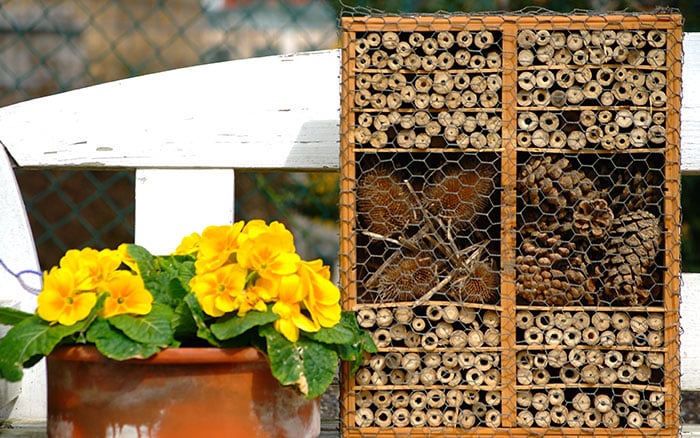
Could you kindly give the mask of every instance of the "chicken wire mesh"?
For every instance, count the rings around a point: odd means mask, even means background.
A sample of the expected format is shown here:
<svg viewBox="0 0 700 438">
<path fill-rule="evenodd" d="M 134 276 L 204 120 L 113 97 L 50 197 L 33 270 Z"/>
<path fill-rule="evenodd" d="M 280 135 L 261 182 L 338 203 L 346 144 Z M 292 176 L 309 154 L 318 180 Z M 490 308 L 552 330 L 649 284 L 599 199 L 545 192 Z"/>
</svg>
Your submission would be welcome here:
<svg viewBox="0 0 700 438">
<path fill-rule="evenodd" d="M 346 308 L 356 311 L 359 324 L 370 331 L 380 352 L 367 357 L 355 375 L 343 374 L 342 429 L 346 436 L 507 435 L 528 434 L 566 436 L 615 433 L 636 436 L 677 436 L 680 420 L 679 358 L 680 218 L 679 186 L 681 17 L 670 10 L 648 15 L 621 13 L 603 15 L 578 11 L 568 16 L 533 10 L 509 15 L 392 15 L 363 10 L 342 18 L 341 191 L 341 280 Z"/>
</svg>

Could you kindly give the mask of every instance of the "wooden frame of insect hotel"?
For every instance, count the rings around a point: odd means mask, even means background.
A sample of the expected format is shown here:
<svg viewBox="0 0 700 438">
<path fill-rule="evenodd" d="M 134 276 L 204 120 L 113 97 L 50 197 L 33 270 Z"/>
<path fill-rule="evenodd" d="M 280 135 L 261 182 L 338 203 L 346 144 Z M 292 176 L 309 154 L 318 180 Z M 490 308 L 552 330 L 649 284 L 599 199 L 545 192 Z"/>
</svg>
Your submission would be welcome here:
<svg viewBox="0 0 700 438">
<path fill-rule="evenodd" d="M 341 180 L 341 281 L 345 308 L 355 311 L 360 325 L 370 331 L 380 352 L 367 357 L 355 375 L 343 372 L 341 426 L 345 436 L 510 436 L 514 435 L 573 436 L 582 435 L 675 436 L 679 433 L 680 139 L 682 17 L 663 11 L 654 14 L 482 15 L 347 16 L 342 19 Z"/>
</svg>

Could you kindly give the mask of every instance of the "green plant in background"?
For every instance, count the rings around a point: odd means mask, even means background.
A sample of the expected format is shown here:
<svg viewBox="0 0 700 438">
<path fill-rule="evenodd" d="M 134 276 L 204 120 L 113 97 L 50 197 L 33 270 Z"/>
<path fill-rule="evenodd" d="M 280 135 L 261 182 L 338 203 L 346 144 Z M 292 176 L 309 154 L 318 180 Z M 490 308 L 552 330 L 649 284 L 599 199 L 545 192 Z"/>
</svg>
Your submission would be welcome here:
<svg viewBox="0 0 700 438">
<path fill-rule="evenodd" d="M 330 281 L 330 269 L 319 260 L 303 261 L 296 252 L 292 235 L 280 222 L 251 221 L 212 227 L 184 238 L 174 255 L 154 256 L 141 246 L 126 243 L 115 250 L 69 250 L 57 266 L 45 273 L 36 315 L 0 307 L 0 323 L 14 326 L 0 341 L 0 377 L 13 381 L 21 380 L 23 367 L 29 367 L 61 345 L 93 345 L 106 357 L 116 360 L 147 358 L 166 348 L 211 346 L 231 348 L 253 346 L 265 353 L 269 359 L 272 373 L 282 385 L 292 385 L 310 399 L 320 396 L 332 382 L 339 359 L 350 362 L 353 371 L 359 366 L 364 352 L 375 352 L 376 348 L 370 336 L 359 327 L 353 313 L 341 310 L 339 289 Z"/>
</svg>

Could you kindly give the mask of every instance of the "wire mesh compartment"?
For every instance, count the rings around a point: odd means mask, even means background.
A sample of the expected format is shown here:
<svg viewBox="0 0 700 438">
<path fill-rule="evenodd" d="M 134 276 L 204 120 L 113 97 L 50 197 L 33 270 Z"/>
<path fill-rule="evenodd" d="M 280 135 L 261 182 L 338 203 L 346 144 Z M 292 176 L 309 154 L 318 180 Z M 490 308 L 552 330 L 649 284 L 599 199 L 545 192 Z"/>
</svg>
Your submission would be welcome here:
<svg viewBox="0 0 700 438">
<path fill-rule="evenodd" d="M 345 308 L 355 310 L 360 325 L 370 331 L 380 352 L 367 357 L 354 377 L 343 372 L 342 429 L 346 436 L 379 436 L 471 435 L 475 436 L 619 434 L 633 436 L 676 436 L 679 429 L 679 337 L 680 239 L 679 160 L 681 17 L 671 13 L 580 15 L 483 15 L 358 16 L 342 18 L 341 175 L 341 281 Z"/>
</svg>

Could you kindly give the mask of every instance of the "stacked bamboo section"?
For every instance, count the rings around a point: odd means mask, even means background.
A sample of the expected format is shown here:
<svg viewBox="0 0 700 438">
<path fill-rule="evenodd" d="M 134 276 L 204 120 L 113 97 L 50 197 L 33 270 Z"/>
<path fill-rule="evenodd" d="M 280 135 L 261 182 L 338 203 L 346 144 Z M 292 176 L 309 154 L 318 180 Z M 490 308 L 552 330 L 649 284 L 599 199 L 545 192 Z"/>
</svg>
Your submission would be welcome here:
<svg viewBox="0 0 700 438">
<path fill-rule="evenodd" d="M 518 147 L 568 149 L 601 148 L 607 150 L 625 150 L 629 148 L 663 147 L 666 142 L 665 124 L 667 100 L 667 31 L 657 29 L 639 30 L 563 30 L 559 31 L 524 29 L 517 34 L 518 59 L 517 106 L 532 109 L 518 114 Z"/>
<path fill-rule="evenodd" d="M 502 87 L 501 32 L 484 29 L 475 32 L 466 29 L 459 31 L 443 31 L 435 33 L 415 32 L 368 32 L 354 42 L 355 57 L 354 66 L 356 71 L 354 103 L 362 112 L 354 129 L 354 139 L 357 144 L 378 149 L 396 147 L 404 149 L 455 146 L 462 148 L 499 148 L 501 144 L 500 92 Z"/>
<path fill-rule="evenodd" d="M 677 436 L 680 425 L 679 353 L 680 227 L 680 112 L 681 17 L 661 12 L 657 15 L 487 16 L 383 16 L 343 18 L 341 134 L 341 282 L 345 308 L 355 311 L 359 325 L 370 333 L 379 351 L 364 358 L 355 375 L 343 369 L 342 431 L 347 436 L 587 436 L 592 435 Z"/>
</svg>

